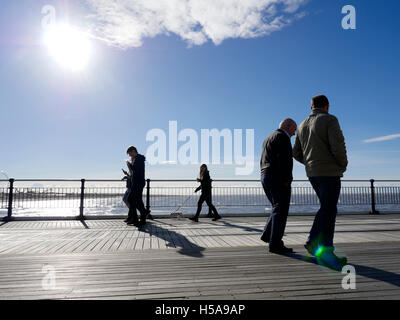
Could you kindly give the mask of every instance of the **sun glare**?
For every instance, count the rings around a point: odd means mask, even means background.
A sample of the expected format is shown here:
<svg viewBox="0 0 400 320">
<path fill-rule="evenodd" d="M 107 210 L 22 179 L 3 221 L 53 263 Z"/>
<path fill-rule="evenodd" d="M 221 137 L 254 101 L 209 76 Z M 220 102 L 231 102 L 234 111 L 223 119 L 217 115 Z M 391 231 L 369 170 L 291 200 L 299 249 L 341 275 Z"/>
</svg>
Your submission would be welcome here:
<svg viewBox="0 0 400 320">
<path fill-rule="evenodd" d="M 44 37 L 44 40 L 52 58 L 64 68 L 73 71 L 82 71 L 88 64 L 91 53 L 91 47 L 89 39 L 85 34 L 74 28 L 68 25 L 57 25 L 47 30 Z"/>
</svg>

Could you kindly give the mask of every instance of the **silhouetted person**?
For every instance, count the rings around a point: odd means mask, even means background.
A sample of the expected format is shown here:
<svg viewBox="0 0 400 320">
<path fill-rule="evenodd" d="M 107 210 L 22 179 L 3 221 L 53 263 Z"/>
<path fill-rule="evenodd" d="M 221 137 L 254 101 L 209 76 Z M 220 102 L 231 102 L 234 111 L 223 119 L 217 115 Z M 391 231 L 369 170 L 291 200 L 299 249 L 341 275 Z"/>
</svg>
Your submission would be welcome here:
<svg viewBox="0 0 400 320">
<path fill-rule="evenodd" d="M 124 176 L 121 180 L 123 181 L 126 180 L 126 190 L 123 197 L 123 201 L 128 208 L 129 210 L 130 206 L 129 202 L 129 198 L 131 191 L 131 173 L 132 175 L 131 165 L 129 160 L 127 160 L 126 163 L 128 167 L 129 172 L 123 169 L 122 170 L 124 174 Z M 129 220 L 128 218 L 124 220 L 124 222 L 128 222 Z"/>
<path fill-rule="evenodd" d="M 130 193 L 128 197 L 129 207 L 128 219 L 127 224 L 136 226 L 140 227 L 146 224 L 146 216 L 151 212 L 144 207 L 143 198 L 143 189 L 145 185 L 145 157 L 137 152 L 137 150 L 134 146 L 130 146 L 127 150 L 127 153 L 130 157 L 130 161 L 127 161 L 128 166 L 130 171 Z M 140 222 L 138 219 L 136 208 L 140 213 Z"/>
<path fill-rule="evenodd" d="M 272 210 L 261 237 L 264 242 L 269 243 L 269 252 L 280 254 L 285 254 L 293 252 L 293 250 L 284 246 L 283 237 L 290 205 L 293 163 L 291 139 L 296 130 L 296 123 L 291 119 L 284 119 L 281 123 L 278 129 L 264 140 L 262 154 L 260 162 L 261 174 L 261 182 L 265 193 L 272 205 Z"/>
<path fill-rule="evenodd" d="M 193 221 L 198 222 L 198 218 L 200 214 L 202 207 L 203 202 L 205 201 L 213 213 L 214 215 L 212 220 L 215 221 L 221 219 L 221 217 L 218 213 L 215 207 L 211 201 L 211 194 L 212 192 L 210 175 L 206 165 L 202 164 L 200 167 L 199 178 L 196 180 L 202 184 L 197 188 L 196 188 L 195 192 L 202 191 L 201 195 L 198 201 L 197 211 L 194 217 L 188 218 Z"/>
<path fill-rule="evenodd" d="M 344 138 L 337 118 L 329 113 L 329 102 L 326 96 L 322 95 L 317 95 L 311 99 L 311 115 L 300 124 L 297 130 L 297 135 L 293 151 L 294 158 L 305 165 L 306 173 L 320 201 L 320 208 L 316 215 L 305 247 L 311 255 L 318 255 L 316 250 L 327 252 L 330 256 L 338 259 L 339 263 L 346 263 L 345 259 L 342 261 L 333 254 L 334 249 L 333 243 L 337 206 L 341 188 L 341 178 L 346 169 L 348 163 Z M 318 250 L 321 248 L 325 250 Z"/>
</svg>

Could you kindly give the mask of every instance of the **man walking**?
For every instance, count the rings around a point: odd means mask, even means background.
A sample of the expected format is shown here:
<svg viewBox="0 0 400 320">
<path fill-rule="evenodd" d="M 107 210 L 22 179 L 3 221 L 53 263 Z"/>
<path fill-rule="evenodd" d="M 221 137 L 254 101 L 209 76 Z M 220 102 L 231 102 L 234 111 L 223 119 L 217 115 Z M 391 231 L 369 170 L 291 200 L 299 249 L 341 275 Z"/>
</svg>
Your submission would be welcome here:
<svg viewBox="0 0 400 320">
<path fill-rule="evenodd" d="M 128 198 L 129 206 L 129 210 L 127 222 L 128 225 L 134 225 L 139 227 L 146 224 L 146 217 L 150 212 L 144 207 L 143 198 L 143 189 L 145 185 L 145 157 L 137 152 L 137 150 L 134 146 L 130 146 L 127 150 L 127 153 L 130 157 L 130 163 L 128 163 L 131 172 L 129 178 L 131 181 L 130 183 L 131 191 Z M 138 219 L 136 208 L 140 213 L 140 222 Z"/>
<path fill-rule="evenodd" d="M 293 155 L 296 160 L 304 164 L 308 178 L 320 201 L 320 208 L 316 215 L 305 247 L 311 255 L 319 256 L 323 253 L 327 258 L 336 260 L 340 264 L 346 264 L 346 258 L 338 258 L 333 253 L 334 249 L 333 244 L 334 233 L 337 210 L 337 203 L 339 198 L 341 186 L 341 178 L 346 169 L 348 163 L 344 138 L 337 118 L 329 113 L 329 102 L 326 96 L 322 95 L 317 95 L 311 99 L 311 114 L 298 127 L 293 151 Z"/>
<path fill-rule="evenodd" d="M 273 253 L 282 254 L 292 253 L 293 249 L 285 247 L 282 240 L 285 230 L 290 203 L 291 193 L 291 183 L 293 179 L 292 172 L 293 168 L 292 147 L 290 138 L 294 135 L 297 126 L 294 120 L 288 118 L 282 121 L 278 129 L 265 139 L 260 162 L 261 172 L 261 182 L 265 193 L 272 205 L 272 211 L 260 239 L 269 244 L 269 251 Z"/>
</svg>

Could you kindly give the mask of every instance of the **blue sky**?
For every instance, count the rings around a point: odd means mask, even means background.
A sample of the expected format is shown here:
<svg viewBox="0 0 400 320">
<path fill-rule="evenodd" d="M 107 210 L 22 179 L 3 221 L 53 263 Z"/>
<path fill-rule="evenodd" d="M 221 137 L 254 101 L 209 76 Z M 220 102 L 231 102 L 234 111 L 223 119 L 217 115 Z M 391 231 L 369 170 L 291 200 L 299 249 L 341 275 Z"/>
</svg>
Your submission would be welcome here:
<svg viewBox="0 0 400 320">
<path fill-rule="evenodd" d="M 400 3 L 395 0 L 347 1 L 309 0 L 295 11 L 287 10 L 287 25 L 269 34 L 240 37 L 233 35 L 218 43 L 218 32 L 212 33 L 200 44 L 182 39 L 191 33 L 179 34 L 163 31 L 147 37 L 139 34 L 136 38 L 120 39 L 121 43 L 106 43 L 114 35 L 104 31 L 102 39 L 90 39 L 93 48 L 89 64 L 81 73 L 65 70 L 50 57 L 42 41 L 41 8 L 48 3 L 56 8 L 58 21 L 69 17 L 71 24 L 86 26 L 90 1 L 3 1 L 0 13 L 0 46 L 1 149 L 0 168 L 14 178 L 120 178 L 120 170 L 124 165 L 126 146 L 134 144 L 143 154 L 151 143 L 146 141 L 146 133 L 153 128 L 168 130 L 168 120 L 177 120 L 179 129 L 191 128 L 199 132 L 203 128 L 255 129 L 255 168 L 252 175 L 239 177 L 234 174 L 233 166 L 210 165 L 213 178 L 259 178 L 258 162 L 263 139 L 272 132 L 283 118 L 291 117 L 299 123 L 309 114 L 310 97 L 323 92 L 331 101 L 331 113 L 338 117 L 346 140 L 350 164 L 345 175 L 347 179 L 400 179 L 400 138 L 365 144 L 364 140 L 384 136 L 400 134 L 398 93 L 400 88 L 400 44 L 398 40 Z M 198 165 L 164 165 L 147 166 L 147 176 L 151 178 L 195 178 Z M 354 5 L 357 15 L 357 30 L 345 30 L 341 27 L 342 7 L 347 4 Z M 296 163 L 294 171 L 295 180 L 305 178 L 304 168 Z M 201 19 L 209 19 L 206 11 Z M 120 0 L 121 6 L 128 1 Z"/>
</svg>

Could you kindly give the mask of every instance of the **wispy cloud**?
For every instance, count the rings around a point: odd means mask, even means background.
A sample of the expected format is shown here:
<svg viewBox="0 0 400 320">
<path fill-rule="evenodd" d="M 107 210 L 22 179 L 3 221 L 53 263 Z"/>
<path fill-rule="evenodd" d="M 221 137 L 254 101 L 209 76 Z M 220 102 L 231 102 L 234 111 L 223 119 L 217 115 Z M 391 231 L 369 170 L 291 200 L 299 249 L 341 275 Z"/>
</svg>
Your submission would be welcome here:
<svg viewBox="0 0 400 320">
<path fill-rule="evenodd" d="M 362 142 L 367 143 L 378 142 L 392 140 L 400 138 L 400 134 L 392 134 L 394 135 L 390 135 L 378 137 L 365 140 Z"/>
<path fill-rule="evenodd" d="M 179 36 L 191 46 L 203 44 L 210 40 L 217 45 L 229 38 L 253 38 L 271 34 L 272 32 L 280 30 L 295 20 L 304 17 L 305 13 L 298 10 L 309 0 L 113 0 L 86 0 L 92 12 L 89 16 L 91 24 L 91 30 L 94 35 L 112 45 L 124 48 L 137 47 L 141 46 L 144 38 L 149 38 L 164 34 L 164 35 L 175 34 Z"/>
</svg>

